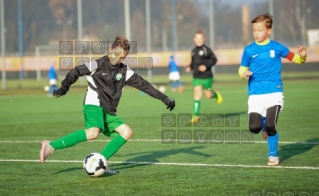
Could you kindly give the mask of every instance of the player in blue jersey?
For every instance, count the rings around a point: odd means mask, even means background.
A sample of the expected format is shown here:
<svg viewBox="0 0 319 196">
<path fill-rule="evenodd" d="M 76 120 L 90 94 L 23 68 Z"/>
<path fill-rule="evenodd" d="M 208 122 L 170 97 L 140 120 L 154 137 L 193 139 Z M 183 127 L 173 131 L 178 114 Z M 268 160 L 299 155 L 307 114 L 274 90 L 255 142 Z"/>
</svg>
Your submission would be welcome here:
<svg viewBox="0 0 319 196">
<path fill-rule="evenodd" d="M 57 75 L 54 65 L 54 61 L 52 61 L 51 64 L 50 68 L 48 72 L 49 85 L 50 85 L 48 93 L 48 96 L 51 97 L 53 96 L 53 91 L 58 89 L 57 84 Z"/>
<path fill-rule="evenodd" d="M 178 88 L 178 92 L 183 92 L 183 86 L 181 81 L 180 80 L 180 74 L 179 69 L 174 59 L 174 56 L 170 56 L 169 67 L 169 79 L 172 90 L 172 92 L 176 92 Z"/>
<path fill-rule="evenodd" d="M 278 142 L 278 135 L 276 126 L 279 112 L 283 109 L 284 100 L 283 102 L 283 86 L 281 78 L 281 69 L 282 67 L 281 58 L 285 58 L 297 64 L 303 64 L 306 60 L 306 47 L 302 46 L 298 46 L 298 54 L 293 53 L 285 46 L 268 38 L 272 31 L 272 16 L 268 14 L 262 14 L 252 20 L 253 35 L 256 41 L 245 47 L 242 57 L 241 64 L 238 72 L 241 78 L 248 78 L 249 92 L 248 104 L 249 128 L 250 132 L 256 134 L 261 131 L 262 123 L 262 117 L 266 117 L 266 120 L 264 129 L 268 136 L 267 140 L 268 144 L 268 165 L 279 165 L 279 159 L 277 154 Z"/>
</svg>

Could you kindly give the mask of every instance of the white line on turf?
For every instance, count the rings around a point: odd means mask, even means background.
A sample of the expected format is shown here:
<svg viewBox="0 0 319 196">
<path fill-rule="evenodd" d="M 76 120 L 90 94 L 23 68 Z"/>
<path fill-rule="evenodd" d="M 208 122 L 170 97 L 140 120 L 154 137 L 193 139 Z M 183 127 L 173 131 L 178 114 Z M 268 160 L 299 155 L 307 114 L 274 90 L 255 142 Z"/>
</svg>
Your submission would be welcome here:
<svg viewBox="0 0 319 196">
<path fill-rule="evenodd" d="M 240 165 L 220 164 L 213 164 L 193 163 L 177 163 L 171 162 L 173 163 L 159 162 L 144 162 L 124 161 L 111 161 L 108 163 L 113 164 L 129 164 L 150 165 L 158 165 L 179 166 L 186 166 L 207 167 L 231 167 L 252 168 L 265 168 L 286 169 L 296 169 L 315 170 L 319 170 L 319 167 L 301 166 L 273 166 L 253 165 L 244 165 L 238 164 Z M 0 159 L 0 162 L 39 162 L 39 160 L 33 160 L 13 159 Z M 58 163 L 81 163 L 84 161 L 74 160 L 48 160 L 45 162 Z"/>
<path fill-rule="evenodd" d="M 208 142 L 211 143 L 241 143 L 245 144 L 254 143 L 261 144 L 265 144 L 268 142 L 266 141 L 257 141 L 249 142 L 231 141 L 224 141 L 226 142 L 220 141 L 205 141 L 205 142 L 198 140 L 185 140 L 184 139 L 185 143 L 192 142 L 198 142 L 197 144 Z M 165 142 L 165 140 L 159 139 L 131 139 L 130 142 L 161 142 L 166 143 L 179 141 L 180 140 L 176 140 L 170 139 L 169 142 Z M 0 140 L 0 143 L 37 143 L 42 141 L 30 140 Z M 279 144 L 293 144 L 312 145 L 318 145 L 319 143 L 319 142 L 301 142 L 283 141 L 279 141 Z M 91 141 L 87 141 L 90 142 L 108 142 L 112 140 L 93 140 Z"/>
</svg>

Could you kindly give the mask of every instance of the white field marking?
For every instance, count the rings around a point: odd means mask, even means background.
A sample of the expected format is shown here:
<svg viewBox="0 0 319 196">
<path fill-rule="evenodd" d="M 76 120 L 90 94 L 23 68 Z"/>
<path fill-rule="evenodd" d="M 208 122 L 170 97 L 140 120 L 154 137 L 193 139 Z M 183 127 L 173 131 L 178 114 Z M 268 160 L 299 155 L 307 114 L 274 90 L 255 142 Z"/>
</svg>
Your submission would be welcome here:
<svg viewBox="0 0 319 196">
<path fill-rule="evenodd" d="M 319 170 L 319 167 L 301 166 L 274 166 L 254 165 L 244 165 L 238 164 L 240 165 L 220 164 L 214 164 L 194 163 L 179 163 L 153 162 L 145 162 L 125 161 L 111 161 L 108 163 L 113 164 L 128 164 L 149 165 L 158 165 L 179 166 L 186 166 L 207 167 L 231 167 L 252 168 L 266 168 L 287 169 L 296 169 L 315 170 Z M 0 159 L 0 162 L 39 162 L 39 160 L 34 160 L 14 159 Z M 81 163 L 84 161 L 76 160 L 48 160 L 45 162 L 58 163 Z"/>
<path fill-rule="evenodd" d="M 185 140 L 185 143 L 194 142 L 199 142 L 196 144 L 200 144 L 202 142 L 203 144 L 211 142 L 212 143 L 239 143 L 248 144 L 250 143 L 255 144 L 253 143 L 261 144 L 265 144 L 268 142 L 266 141 L 256 141 L 250 142 L 232 141 L 223 141 L 205 140 L 204 142 L 199 140 Z M 165 143 L 174 142 L 180 141 L 178 140 L 170 139 L 167 141 L 160 139 L 131 139 L 130 142 L 161 142 Z M 3 143 L 38 143 L 42 141 L 30 140 L 0 140 L 0 144 Z M 313 145 L 319 145 L 319 142 L 299 142 L 283 141 L 279 141 L 279 144 L 294 144 Z M 112 140 L 93 140 L 91 141 L 86 141 L 89 142 L 108 142 Z"/>
</svg>

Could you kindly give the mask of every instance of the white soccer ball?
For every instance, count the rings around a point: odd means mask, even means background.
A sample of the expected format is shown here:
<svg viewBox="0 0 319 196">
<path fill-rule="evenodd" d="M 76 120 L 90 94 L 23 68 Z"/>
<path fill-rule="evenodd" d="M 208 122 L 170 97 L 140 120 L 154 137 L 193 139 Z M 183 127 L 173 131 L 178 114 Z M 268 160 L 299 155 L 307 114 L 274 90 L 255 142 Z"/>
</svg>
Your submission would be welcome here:
<svg viewBox="0 0 319 196">
<path fill-rule="evenodd" d="M 107 161 L 105 157 L 99 153 L 89 153 L 91 154 L 87 155 L 83 162 L 83 167 L 87 174 L 93 177 L 98 177 L 104 174 L 106 170 L 107 166 Z"/>
<path fill-rule="evenodd" d="M 166 89 L 166 87 L 164 86 L 160 86 L 158 89 L 160 92 L 165 93 Z"/>
<path fill-rule="evenodd" d="M 44 88 L 44 92 L 45 90 L 46 92 L 49 91 L 49 86 L 45 86 Z"/>
</svg>

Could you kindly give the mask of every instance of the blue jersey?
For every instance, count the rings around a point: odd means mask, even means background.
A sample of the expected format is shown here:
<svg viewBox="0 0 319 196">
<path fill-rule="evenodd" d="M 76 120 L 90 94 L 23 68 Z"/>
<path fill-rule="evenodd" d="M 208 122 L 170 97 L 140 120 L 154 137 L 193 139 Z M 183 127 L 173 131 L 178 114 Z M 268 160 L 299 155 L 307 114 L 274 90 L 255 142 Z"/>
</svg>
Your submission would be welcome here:
<svg viewBox="0 0 319 196">
<path fill-rule="evenodd" d="M 250 77 L 248 82 L 249 88 L 249 95 L 255 95 L 272 93 L 279 92 L 283 92 L 283 89 L 281 77 L 281 71 L 282 67 L 281 58 L 285 58 L 289 52 L 289 49 L 283 45 L 270 39 L 269 43 L 262 45 L 258 44 L 255 42 L 245 47 L 242 58 L 241 66 L 247 67 L 253 73 Z"/>
<path fill-rule="evenodd" d="M 48 73 L 48 77 L 49 81 L 51 79 L 57 79 L 57 77 L 55 69 L 53 66 L 50 66 L 50 68 Z"/>
<path fill-rule="evenodd" d="M 179 70 L 177 65 L 174 60 L 171 60 L 169 63 L 169 68 L 170 72 L 178 72 Z"/>
</svg>

